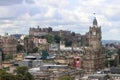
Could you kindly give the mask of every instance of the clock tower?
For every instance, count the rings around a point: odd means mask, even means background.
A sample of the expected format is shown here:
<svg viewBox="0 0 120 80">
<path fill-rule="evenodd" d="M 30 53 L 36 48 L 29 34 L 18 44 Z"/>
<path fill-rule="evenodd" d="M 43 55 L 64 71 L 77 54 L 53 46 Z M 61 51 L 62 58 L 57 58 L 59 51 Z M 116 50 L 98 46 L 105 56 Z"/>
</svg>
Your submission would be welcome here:
<svg viewBox="0 0 120 80">
<path fill-rule="evenodd" d="M 93 73 L 97 71 L 97 70 L 104 69 L 105 56 L 103 46 L 102 48 L 101 35 L 101 27 L 99 26 L 98 25 L 96 17 L 95 17 L 93 21 L 93 23 L 92 28 L 90 25 L 89 31 L 87 37 L 88 35 L 89 46 L 85 48 L 85 52 L 86 52 L 83 57 L 83 69 L 84 69 L 86 73 Z"/>
<path fill-rule="evenodd" d="M 96 16 L 93 21 L 93 23 L 92 28 L 90 25 L 88 37 L 89 39 L 89 46 L 93 48 L 94 49 L 99 49 L 101 46 L 102 45 L 101 40 L 101 28 L 102 27 L 98 26 Z"/>
</svg>

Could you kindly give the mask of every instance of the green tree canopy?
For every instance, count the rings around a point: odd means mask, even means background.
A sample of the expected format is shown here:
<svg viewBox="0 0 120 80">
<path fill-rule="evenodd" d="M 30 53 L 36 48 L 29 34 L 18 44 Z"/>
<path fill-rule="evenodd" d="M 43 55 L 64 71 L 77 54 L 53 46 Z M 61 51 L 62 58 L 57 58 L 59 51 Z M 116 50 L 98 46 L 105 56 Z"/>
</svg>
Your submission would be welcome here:
<svg viewBox="0 0 120 80">
<path fill-rule="evenodd" d="M 65 41 L 65 46 L 67 47 L 72 45 L 72 41 Z"/>
<path fill-rule="evenodd" d="M 26 67 L 17 67 L 16 74 L 16 75 L 11 74 L 6 72 L 5 70 L 1 69 L 0 70 L 0 80 L 34 80 L 34 77 L 28 72 L 28 68 Z"/>
<path fill-rule="evenodd" d="M 50 55 L 48 53 L 47 50 L 43 50 L 42 53 L 41 58 L 44 60 L 48 58 L 46 57 Z"/>
<path fill-rule="evenodd" d="M 58 78 L 60 79 L 58 80 L 73 80 L 75 79 L 69 76 L 62 76 Z"/>
<path fill-rule="evenodd" d="M 34 77 L 28 72 L 28 68 L 23 66 L 21 67 L 17 67 L 16 72 L 17 75 L 16 76 L 17 80 L 34 80 Z"/>
<path fill-rule="evenodd" d="M 8 61 L 13 59 L 13 55 L 14 54 L 10 53 L 6 55 L 3 55 L 3 60 Z"/>
<path fill-rule="evenodd" d="M 38 52 L 38 47 L 34 47 L 36 48 L 33 48 L 32 53 L 34 53 Z"/>
<path fill-rule="evenodd" d="M 14 75 L 11 74 L 6 72 L 5 70 L 1 69 L 0 70 L 0 80 L 16 80 Z"/>
<path fill-rule="evenodd" d="M 45 35 L 44 37 L 47 41 L 49 43 L 54 43 L 55 42 L 54 37 L 53 35 L 49 34 Z"/>
<path fill-rule="evenodd" d="M 6 75 L 6 71 L 2 69 L 0 69 L 0 76 L 4 75 L 5 73 Z"/>
<path fill-rule="evenodd" d="M 22 45 L 18 44 L 17 47 L 17 52 L 20 52 L 24 50 L 24 49 Z"/>
<path fill-rule="evenodd" d="M 9 73 L 6 73 L 6 74 L 2 76 L 1 80 L 16 80 L 15 77 L 16 76 Z"/>
<path fill-rule="evenodd" d="M 56 36 L 55 34 L 54 39 L 56 43 L 60 43 L 61 37 L 57 35 Z"/>
<path fill-rule="evenodd" d="M 15 72 L 18 74 L 23 75 L 28 71 L 28 68 L 24 66 L 20 67 L 17 67 Z"/>
</svg>

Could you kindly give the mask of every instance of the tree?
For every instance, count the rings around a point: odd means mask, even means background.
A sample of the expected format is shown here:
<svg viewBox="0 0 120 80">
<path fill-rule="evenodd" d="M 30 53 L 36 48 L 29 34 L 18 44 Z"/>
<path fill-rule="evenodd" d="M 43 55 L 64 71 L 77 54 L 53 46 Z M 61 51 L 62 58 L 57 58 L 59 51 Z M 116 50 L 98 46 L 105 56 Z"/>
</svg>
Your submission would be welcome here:
<svg viewBox="0 0 120 80">
<path fill-rule="evenodd" d="M 0 69 L 0 76 L 7 74 L 6 73 L 6 71 L 2 69 Z"/>
<path fill-rule="evenodd" d="M 52 32 L 52 28 L 50 26 L 48 29 L 48 32 Z"/>
<path fill-rule="evenodd" d="M 72 45 L 72 41 L 65 41 L 65 46 L 67 46 L 67 47 Z"/>
<path fill-rule="evenodd" d="M 60 43 L 61 37 L 60 38 L 57 34 L 56 36 L 55 34 L 54 39 L 56 43 Z"/>
<path fill-rule="evenodd" d="M 106 45 L 105 43 L 105 47 L 108 47 L 109 46 L 108 42 Z"/>
<path fill-rule="evenodd" d="M 117 62 L 115 58 L 114 60 L 110 60 L 110 66 L 112 66 L 116 67 L 117 66 Z"/>
<path fill-rule="evenodd" d="M 13 75 L 9 73 L 5 73 L 7 74 L 3 75 L 1 80 L 16 80 L 14 75 Z"/>
<path fill-rule="evenodd" d="M 41 58 L 44 60 L 48 58 L 46 57 L 50 55 L 48 53 L 47 50 L 43 50 L 42 53 Z"/>
<path fill-rule="evenodd" d="M 46 46 L 44 45 L 39 45 L 38 48 L 38 50 L 42 50 L 41 51 L 46 49 Z"/>
<path fill-rule="evenodd" d="M 119 64 L 120 62 L 120 49 L 118 49 L 117 54 L 118 52 L 119 60 Z"/>
<path fill-rule="evenodd" d="M 6 72 L 5 70 L 1 69 L 0 70 L 0 80 L 16 80 L 14 75 L 11 74 Z"/>
<path fill-rule="evenodd" d="M 45 35 L 44 37 L 47 41 L 49 43 L 54 43 L 55 42 L 54 37 L 53 35 L 49 34 Z"/>
<path fill-rule="evenodd" d="M 115 47 L 114 43 L 112 43 L 111 42 L 110 47 Z"/>
<path fill-rule="evenodd" d="M 34 53 L 38 52 L 38 47 L 35 47 L 32 51 L 32 53 Z"/>
<path fill-rule="evenodd" d="M 18 80 L 23 80 L 23 76 L 19 74 L 17 74 L 16 76 L 15 74 L 15 79 Z"/>
<path fill-rule="evenodd" d="M 60 79 L 58 80 L 73 80 L 75 79 L 69 76 L 62 76 L 58 78 Z"/>
<path fill-rule="evenodd" d="M 34 77 L 28 72 L 28 68 L 26 67 L 17 67 L 16 74 L 16 75 L 11 74 L 6 72 L 5 70 L 1 69 L 0 70 L 0 80 L 34 80 Z"/>
<path fill-rule="evenodd" d="M 28 68 L 24 66 L 20 67 L 17 67 L 16 71 L 14 71 L 18 74 L 24 75 L 28 70 Z"/>
<path fill-rule="evenodd" d="M 20 52 L 24 50 L 24 49 L 22 45 L 18 44 L 17 47 L 17 52 Z"/>
<path fill-rule="evenodd" d="M 6 55 L 2 55 L 5 57 L 3 57 L 5 61 L 8 61 L 13 59 L 13 55 L 14 54 L 10 53 Z"/>
<path fill-rule="evenodd" d="M 16 74 L 16 79 L 19 80 L 34 80 L 34 77 L 28 72 L 28 68 L 23 66 L 21 67 L 17 67 L 16 72 L 17 76 Z"/>
<path fill-rule="evenodd" d="M 110 66 L 108 66 L 110 63 L 110 61 L 106 59 L 104 63 L 105 66 L 108 67 Z"/>
<path fill-rule="evenodd" d="M 24 80 L 34 80 L 34 77 L 28 72 L 26 72 L 24 76 Z"/>
<path fill-rule="evenodd" d="M 75 32 L 72 32 L 71 35 L 74 36 L 75 36 Z"/>
</svg>

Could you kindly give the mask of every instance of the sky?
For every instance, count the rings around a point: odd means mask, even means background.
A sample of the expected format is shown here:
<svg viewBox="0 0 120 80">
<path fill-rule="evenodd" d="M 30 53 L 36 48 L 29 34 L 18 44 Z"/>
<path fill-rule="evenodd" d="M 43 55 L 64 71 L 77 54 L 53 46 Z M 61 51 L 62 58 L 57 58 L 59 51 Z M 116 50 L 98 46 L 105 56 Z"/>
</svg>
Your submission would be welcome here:
<svg viewBox="0 0 120 80">
<path fill-rule="evenodd" d="M 32 27 L 37 27 L 38 25 L 42 28 L 51 26 L 53 29 L 54 30 L 68 30 L 72 32 L 81 33 L 79 34 L 84 34 L 89 31 L 89 27 L 93 25 L 92 24 L 94 17 L 93 13 L 96 13 L 96 17 L 98 22 L 98 25 L 101 26 L 102 30 L 102 39 L 105 40 L 120 40 L 120 0 L 0 0 L 0 35 L 4 35 L 5 33 L 6 32 L 10 34 L 20 34 L 20 33 L 24 34 L 28 34 L 29 32 L 29 28 Z"/>
</svg>

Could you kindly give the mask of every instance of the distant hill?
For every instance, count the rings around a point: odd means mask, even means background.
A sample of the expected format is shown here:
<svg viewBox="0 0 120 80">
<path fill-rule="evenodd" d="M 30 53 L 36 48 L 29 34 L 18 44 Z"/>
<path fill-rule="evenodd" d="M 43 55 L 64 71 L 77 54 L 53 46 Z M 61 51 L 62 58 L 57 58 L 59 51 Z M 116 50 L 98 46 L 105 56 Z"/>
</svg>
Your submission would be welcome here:
<svg viewBox="0 0 120 80">
<path fill-rule="evenodd" d="M 120 42 L 120 40 L 102 40 L 102 44 L 105 44 L 110 43 L 108 44 L 112 43 L 119 44 Z"/>
<path fill-rule="evenodd" d="M 12 37 L 13 35 L 16 39 L 20 39 L 20 37 L 24 34 L 11 34 Z"/>
</svg>

